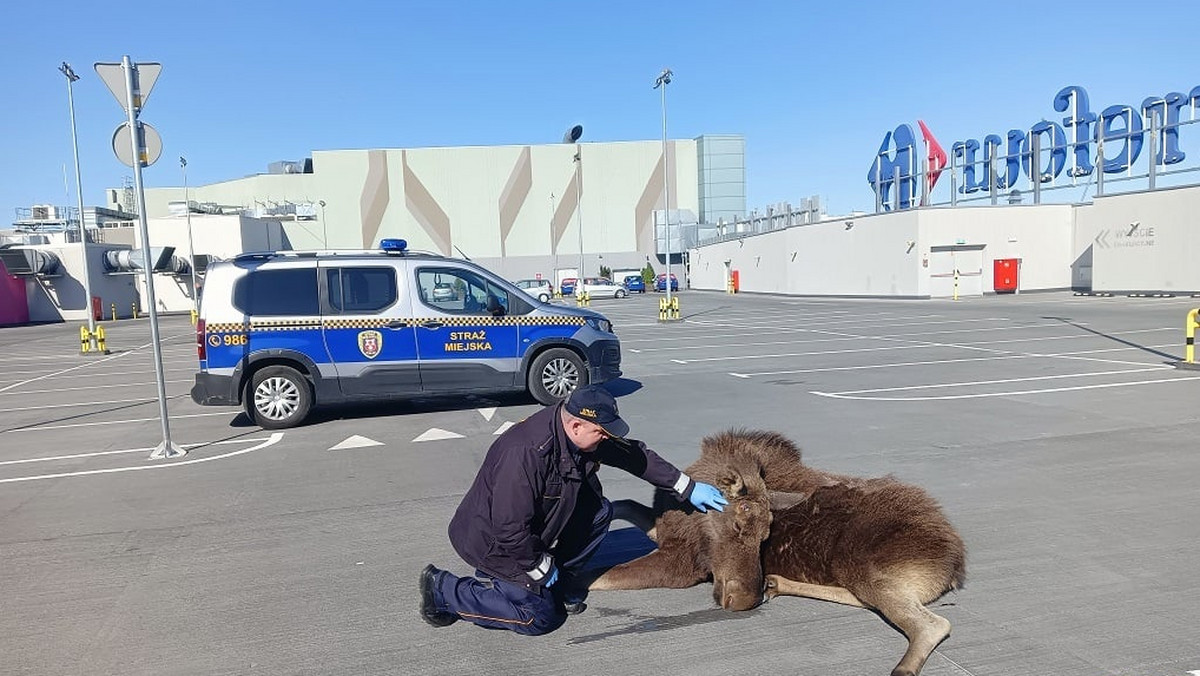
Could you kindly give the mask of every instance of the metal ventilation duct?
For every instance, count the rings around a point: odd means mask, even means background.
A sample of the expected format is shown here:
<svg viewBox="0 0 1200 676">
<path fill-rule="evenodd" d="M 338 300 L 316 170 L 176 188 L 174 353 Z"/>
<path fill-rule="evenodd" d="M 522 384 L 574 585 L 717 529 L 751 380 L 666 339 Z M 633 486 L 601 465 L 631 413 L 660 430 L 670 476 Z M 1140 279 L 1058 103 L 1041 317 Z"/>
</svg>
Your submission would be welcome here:
<svg viewBox="0 0 1200 676">
<path fill-rule="evenodd" d="M 61 264 L 59 258 L 53 253 L 46 251 L 5 246 L 0 248 L 0 258 L 11 276 L 53 275 L 58 273 Z"/>
<path fill-rule="evenodd" d="M 146 257 L 144 249 L 123 249 L 105 252 L 104 266 L 108 272 L 130 272 L 146 269 Z M 168 272 L 174 274 L 184 274 L 189 271 L 188 262 L 182 258 L 174 256 L 174 247 L 150 247 L 150 258 L 153 272 Z"/>
</svg>

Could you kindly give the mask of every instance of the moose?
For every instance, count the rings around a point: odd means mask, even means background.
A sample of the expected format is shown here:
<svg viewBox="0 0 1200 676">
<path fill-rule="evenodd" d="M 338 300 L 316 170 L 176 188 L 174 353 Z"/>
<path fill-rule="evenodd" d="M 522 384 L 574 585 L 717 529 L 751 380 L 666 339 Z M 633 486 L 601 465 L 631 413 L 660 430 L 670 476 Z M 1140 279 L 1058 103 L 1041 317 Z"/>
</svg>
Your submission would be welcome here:
<svg viewBox="0 0 1200 676">
<path fill-rule="evenodd" d="M 916 676 L 932 652 L 950 633 L 950 622 L 925 606 L 965 584 L 965 545 L 934 499 L 921 489 L 892 478 L 859 478 L 820 471 L 802 464 L 799 447 L 780 434 L 763 431 L 731 430 L 703 439 L 700 458 L 685 470 L 691 477 L 718 485 L 730 501 L 724 512 L 701 513 L 682 509 L 663 494 L 656 494 L 653 508 L 629 500 L 614 503 L 618 516 L 645 530 L 658 547 L 641 558 L 611 567 L 592 582 L 591 591 L 689 587 L 711 579 L 715 603 L 729 610 L 747 610 L 770 598 L 789 595 L 818 599 L 874 610 L 906 635 L 910 644 L 891 676 Z"/>
</svg>

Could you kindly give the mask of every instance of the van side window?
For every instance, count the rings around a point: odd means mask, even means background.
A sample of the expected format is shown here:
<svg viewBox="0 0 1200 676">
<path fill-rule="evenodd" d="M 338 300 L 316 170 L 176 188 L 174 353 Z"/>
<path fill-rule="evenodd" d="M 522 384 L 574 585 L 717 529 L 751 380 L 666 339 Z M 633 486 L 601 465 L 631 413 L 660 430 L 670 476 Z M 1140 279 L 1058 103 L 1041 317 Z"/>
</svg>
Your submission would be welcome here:
<svg viewBox="0 0 1200 676">
<path fill-rule="evenodd" d="M 417 271 L 417 282 L 418 294 L 424 304 L 447 313 L 470 315 L 495 315 L 498 307 L 501 314 L 506 314 L 509 307 L 509 296 L 508 292 L 469 270 L 450 268 L 422 268 Z"/>
<path fill-rule="evenodd" d="M 368 314 L 380 312 L 394 304 L 398 296 L 394 269 L 390 267 L 355 267 L 326 269 L 326 280 L 330 306 L 337 312 L 344 314 Z"/>
<path fill-rule="evenodd" d="M 232 305 L 242 313 L 249 316 L 262 316 L 319 315 L 317 284 L 317 270 L 313 267 L 260 270 L 252 271 L 237 281 L 233 289 Z"/>
</svg>

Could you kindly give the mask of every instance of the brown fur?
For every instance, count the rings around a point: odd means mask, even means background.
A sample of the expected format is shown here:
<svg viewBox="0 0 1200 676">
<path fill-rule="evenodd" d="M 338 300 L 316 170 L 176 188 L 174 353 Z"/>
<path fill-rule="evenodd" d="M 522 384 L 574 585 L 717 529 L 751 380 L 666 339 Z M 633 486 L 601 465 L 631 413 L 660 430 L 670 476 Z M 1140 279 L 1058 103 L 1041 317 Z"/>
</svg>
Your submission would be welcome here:
<svg viewBox="0 0 1200 676">
<path fill-rule="evenodd" d="M 744 610 L 759 603 L 765 579 L 768 597 L 797 595 L 875 609 L 908 636 L 910 645 L 892 676 L 916 676 L 933 649 L 949 634 L 950 623 L 924 606 L 965 582 L 965 546 L 936 503 L 923 489 L 889 478 L 864 479 L 824 472 L 802 465 L 799 448 L 778 433 L 734 430 L 703 439 L 700 459 L 685 471 L 695 479 L 738 489 L 725 513 L 700 514 L 668 509 L 668 503 L 657 495 L 654 510 L 628 503 L 621 510 L 645 528 L 650 518 L 657 516 L 653 532 L 659 548 L 645 557 L 614 567 L 595 581 L 592 589 L 683 588 L 712 577 L 716 602 L 727 609 Z M 751 550 L 765 522 L 770 534 L 761 542 L 761 560 Z M 763 514 L 764 497 L 775 509 Z"/>
</svg>

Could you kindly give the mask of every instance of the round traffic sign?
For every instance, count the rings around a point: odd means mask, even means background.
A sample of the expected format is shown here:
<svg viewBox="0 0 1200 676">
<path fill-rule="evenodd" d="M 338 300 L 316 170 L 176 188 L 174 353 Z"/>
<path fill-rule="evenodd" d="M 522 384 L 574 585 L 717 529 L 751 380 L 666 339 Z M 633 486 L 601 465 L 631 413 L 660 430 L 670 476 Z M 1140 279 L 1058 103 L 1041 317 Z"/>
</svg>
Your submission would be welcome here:
<svg viewBox="0 0 1200 676">
<path fill-rule="evenodd" d="M 140 147 L 141 167 L 151 166 L 161 156 L 162 148 L 162 140 L 155 128 L 144 122 L 140 124 L 142 130 Z M 129 168 L 134 166 L 134 153 L 132 145 L 130 126 L 128 122 L 124 122 L 114 132 L 112 143 L 113 149 L 118 159 Z"/>
</svg>

